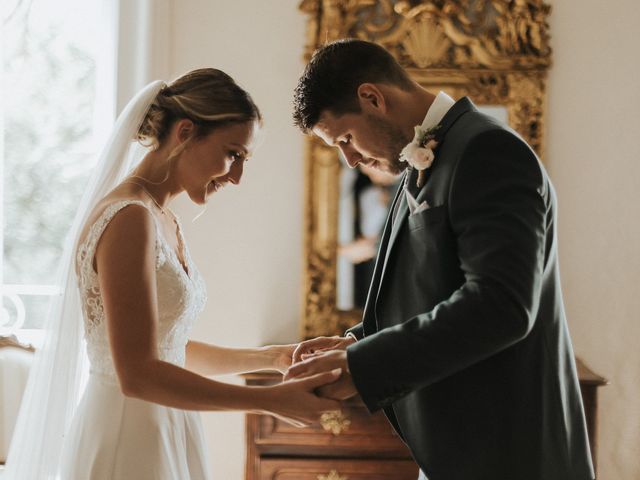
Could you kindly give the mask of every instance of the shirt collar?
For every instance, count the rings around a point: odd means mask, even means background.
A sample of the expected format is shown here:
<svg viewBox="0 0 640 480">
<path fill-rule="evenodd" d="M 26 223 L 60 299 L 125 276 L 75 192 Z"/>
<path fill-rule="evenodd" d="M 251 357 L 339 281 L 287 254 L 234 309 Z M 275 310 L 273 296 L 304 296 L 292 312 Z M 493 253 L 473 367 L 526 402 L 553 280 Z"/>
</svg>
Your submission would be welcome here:
<svg viewBox="0 0 640 480">
<path fill-rule="evenodd" d="M 430 129 L 438 125 L 451 107 L 455 104 L 454 100 L 444 92 L 440 91 L 429 108 L 423 121 L 420 127 L 424 130 Z"/>
</svg>

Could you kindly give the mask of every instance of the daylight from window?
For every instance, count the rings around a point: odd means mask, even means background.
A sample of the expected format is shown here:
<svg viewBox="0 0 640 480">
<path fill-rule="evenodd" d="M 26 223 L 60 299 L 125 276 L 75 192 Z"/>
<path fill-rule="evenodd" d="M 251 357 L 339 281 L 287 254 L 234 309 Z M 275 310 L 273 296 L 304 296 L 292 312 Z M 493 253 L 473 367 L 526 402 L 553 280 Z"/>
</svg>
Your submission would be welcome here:
<svg viewBox="0 0 640 480">
<path fill-rule="evenodd" d="M 97 112 L 99 47 L 92 29 L 98 22 L 89 4 L 95 3 L 75 0 L 6 0 L 2 8 L 2 151 L 0 171 L 2 181 L 0 215 L 2 222 L 2 251 L 0 276 L 2 287 L 2 316 L 0 320 L 0 331 L 42 328 L 51 296 L 57 293 L 57 271 L 65 237 L 70 226 L 85 183 L 96 158 L 101 136 L 95 129 Z"/>
</svg>

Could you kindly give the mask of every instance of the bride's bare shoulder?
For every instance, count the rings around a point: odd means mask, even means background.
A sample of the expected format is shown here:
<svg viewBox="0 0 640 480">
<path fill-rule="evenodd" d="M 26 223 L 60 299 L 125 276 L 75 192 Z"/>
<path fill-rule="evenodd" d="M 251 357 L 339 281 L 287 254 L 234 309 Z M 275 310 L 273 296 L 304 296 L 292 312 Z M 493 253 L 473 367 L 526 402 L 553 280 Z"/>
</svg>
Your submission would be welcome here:
<svg viewBox="0 0 640 480">
<path fill-rule="evenodd" d="M 108 255 L 115 246 L 121 254 L 129 248 L 134 249 L 138 248 L 142 245 L 149 245 L 148 238 L 154 234 L 154 222 L 150 211 L 139 203 L 146 203 L 139 195 L 128 195 L 121 192 L 112 192 L 103 198 L 92 210 L 83 226 L 76 248 L 80 248 L 88 241 L 92 226 L 96 223 L 110 206 L 133 200 L 138 203 L 119 210 L 98 235 L 91 253 L 93 270 L 97 273 L 97 264 L 96 257 L 100 251 Z"/>
<path fill-rule="evenodd" d="M 83 244 L 91 228 L 111 205 L 117 204 L 126 201 L 140 201 L 145 202 L 146 199 L 142 197 L 139 193 L 131 189 L 121 185 L 102 198 L 96 205 L 90 213 L 82 229 L 78 244 Z M 125 217 L 130 217 L 132 214 L 123 212 Z M 139 209 L 124 209 L 130 211 Z M 134 220 L 132 217 L 128 220 Z M 145 213 L 141 211 L 140 213 Z"/>
</svg>

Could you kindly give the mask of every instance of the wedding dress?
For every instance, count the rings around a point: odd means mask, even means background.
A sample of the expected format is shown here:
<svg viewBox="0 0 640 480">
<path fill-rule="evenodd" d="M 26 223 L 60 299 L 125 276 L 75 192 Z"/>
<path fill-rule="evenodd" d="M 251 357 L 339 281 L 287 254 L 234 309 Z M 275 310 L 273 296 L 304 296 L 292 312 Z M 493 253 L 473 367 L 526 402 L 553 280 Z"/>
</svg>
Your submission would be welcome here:
<svg viewBox="0 0 640 480">
<path fill-rule="evenodd" d="M 90 371 L 89 380 L 68 432 L 64 439 L 61 462 L 61 480 L 198 480 L 211 478 L 206 459 L 205 441 L 199 413 L 172 408 L 126 396 L 120 390 L 110 349 L 104 310 L 97 275 L 92 264 L 97 244 L 109 222 L 124 208 L 133 204 L 147 208 L 143 202 L 136 200 L 121 200 L 109 205 L 89 229 L 76 251 L 76 263 Z M 178 223 L 178 231 L 183 249 L 184 266 L 163 235 L 159 223 L 156 219 L 155 261 L 158 305 L 157 335 L 159 358 L 182 367 L 185 362 L 185 349 L 191 327 L 204 306 L 206 298 L 205 283 L 191 260 Z"/>
<path fill-rule="evenodd" d="M 130 200 L 113 203 L 94 221 L 84 239 L 79 239 L 96 205 L 132 171 L 148 151 L 135 141 L 139 128 L 165 82 L 158 80 L 148 84 L 133 97 L 121 112 L 88 180 L 66 240 L 58 274 L 61 293 L 53 297 L 45 323 L 43 345 L 36 351 L 16 423 L 2 480 L 197 480 L 210 478 L 205 455 L 205 442 L 198 414 L 167 407 L 124 396 L 119 388 L 110 351 L 100 290 L 92 263 L 98 241 L 107 225 L 122 208 L 135 203 L 144 206 L 142 202 Z M 162 234 L 156 221 L 156 268 L 158 299 L 158 351 L 161 359 L 183 366 L 188 332 L 204 305 L 206 294 L 203 282 L 194 265 L 182 240 L 184 267 Z"/>
</svg>

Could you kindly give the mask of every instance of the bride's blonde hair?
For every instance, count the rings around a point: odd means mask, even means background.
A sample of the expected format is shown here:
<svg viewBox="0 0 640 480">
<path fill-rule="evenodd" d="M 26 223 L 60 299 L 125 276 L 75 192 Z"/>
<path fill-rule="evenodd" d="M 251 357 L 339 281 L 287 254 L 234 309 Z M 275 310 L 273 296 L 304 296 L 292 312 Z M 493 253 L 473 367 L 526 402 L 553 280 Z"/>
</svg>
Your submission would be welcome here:
<svg viewBox="0 0 640 480">
<path fill-rule="evenodd" d="M 137 140 L 145 146 L 157 149 L 168 134 L 174 122 L 183 119 L 189 119 L 194 123 L 195 127 L 192 137 L 180 147 L 182 151 L 191 140 L 203 137 L 216 128 L 238 123 L 254 121 L 261 122 L 262 118 L 259 110 L 248 93 L 243 89 L 228 75 L 220 70 L 212 68 L 204 68 L 191 71 L 161 89 L 146 115 L 137 133 Z"/>
</svg>

